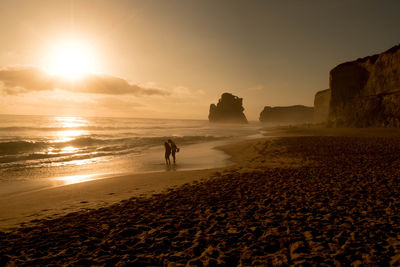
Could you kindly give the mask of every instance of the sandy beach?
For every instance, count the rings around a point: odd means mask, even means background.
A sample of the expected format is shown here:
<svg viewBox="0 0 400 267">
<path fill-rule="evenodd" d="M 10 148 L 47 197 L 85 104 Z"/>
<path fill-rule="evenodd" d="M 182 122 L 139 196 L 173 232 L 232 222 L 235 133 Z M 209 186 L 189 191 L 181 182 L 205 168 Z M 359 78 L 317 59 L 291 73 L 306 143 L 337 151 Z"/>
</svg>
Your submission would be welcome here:
<svg viewBox="0 0 400 267">
<path fill-rule="evenodd" d="M 184 1 L 28 0 L 1 0 L 0 83 L 0 266 L 286 266 L 400 266 L 400 86 L 399 1 L 243 1 L 221 0 Z"/>
<path fill-rule="evenodd" d="M 10 231 L 3 231 L 0 236 L 1 265 L 101 265 L 180 266 L 185 265 L 232 266 L 281 265 L 309 263 L 319 265 L 395 265 L 400 263 L 400 217 L 396 214 L 400 207 L 399 159 L 400 137 L 387 130 L 388 134 L 357 136 L 353 134 L 330 134 L 302 136 L 291 136 L 249 140 L 222 147 L 223 151 L 231 155 L 236 165 L 226 168 L 196 171 L 147 174 L 138 179 L 142 185 L 148 182 L 159 184 L 159 189 L 144 190 L 139 194 L 133 192 L 138 185 L 128 185 L 129 176 L 100 180 L 57 188 L 53 196 L 68 195 L 76 204 L 62 213 L 41 220 L 37 219 Z M 4 209 L 11 209 L 19 203 L 11 201 L 8 205 L 2 205 Z M 56 207 L 44 207 L 41 216 Z M 41 201 L 39 196 L 31 202 Z M 42 195 L 43 199 L 53 195 Z M 105 203 L 99 204 L 102 198 Z"/>
</svg>

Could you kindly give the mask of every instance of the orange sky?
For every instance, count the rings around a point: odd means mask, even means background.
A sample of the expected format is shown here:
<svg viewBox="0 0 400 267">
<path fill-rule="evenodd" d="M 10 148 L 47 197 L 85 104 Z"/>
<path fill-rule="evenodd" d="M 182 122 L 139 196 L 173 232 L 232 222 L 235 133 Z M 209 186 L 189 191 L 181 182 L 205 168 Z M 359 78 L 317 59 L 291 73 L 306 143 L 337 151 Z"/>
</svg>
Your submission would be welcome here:
<svg viewBox="0 0 400 267">
<path fill-rule="evenodd" d="M 223 92 L 229 92 L 244 98 L 245 113 L 250 120 L 256 120 L 265 105 L 292 105 L 297 104 L 312 105 L 315 92 L 328 88 L 328 71 L 340 63 L 387 50 L 399 42 L 400 24 L 397 14 L 400 9 L 400 1 L 310 1 L 194 1 L 108 1 L 104 0 L 68 1 L 49 0 L 23 1 L 0 1 L 1 24 L 0 47 L 0 114 L 37 114 L 207 119 L 209 104 L 216 103 Z M 72 42 L 79 43 L 80 57 L 58 48 Z M 68 75 L 76 75 L 82 71 L 88 72 L 78 78 L 71 79 Z"/>
</svg>

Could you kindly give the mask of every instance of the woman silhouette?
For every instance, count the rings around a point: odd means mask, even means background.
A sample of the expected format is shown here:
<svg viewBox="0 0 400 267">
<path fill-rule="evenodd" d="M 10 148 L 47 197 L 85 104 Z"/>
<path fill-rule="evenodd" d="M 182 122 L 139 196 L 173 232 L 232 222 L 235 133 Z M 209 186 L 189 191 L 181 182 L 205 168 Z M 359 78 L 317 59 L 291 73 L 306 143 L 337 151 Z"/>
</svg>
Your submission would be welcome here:
<svg viewBox="0 0 400 267">
<path fill-rule="evenodd" d="M 179 149 L 174 142 L 170 139 L 168 139 L 168 142 L 170 146 L 172 153 L 173 161 L 174 165 L 176 162 L 175 153 L 179 151 Z"/>
</svg>

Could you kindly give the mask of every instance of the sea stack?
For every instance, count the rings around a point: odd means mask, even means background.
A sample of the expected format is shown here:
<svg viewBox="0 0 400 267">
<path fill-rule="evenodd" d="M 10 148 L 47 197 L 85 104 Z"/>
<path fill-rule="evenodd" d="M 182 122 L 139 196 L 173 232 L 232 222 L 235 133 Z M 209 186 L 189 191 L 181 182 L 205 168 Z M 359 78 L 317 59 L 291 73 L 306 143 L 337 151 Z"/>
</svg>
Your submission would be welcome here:
<svg viewBox="0 0 400 267">
<path fill-rule="evenodd" d="M 328 121 L 330 106 L 331 92 L 330 88 L 325 90 L 319 91 L 315 94 L 314 103 L 314 123 L 327 123 Z"/>
<path fill-rule="evenodd" d="M 225 123 L 239 123 L 244 124 L 248 123 L 247 119 L 243 112 L 244 110 L 242 103 L 243 103 L 243 99 L 233 95 L 229 93 L 223 93 L 216 106 L 215 104 L 210 104 L 210 109 L 208 118 L 210 122 Z"/>
<path fill-rule="evenodd" d="M 353 127 L 400 127 L 400 44 L 385 52 L 380 54 L 359 59 L 341 64 L 330 71 L 330 82 L 331 96 L 329 120 L 334 126 Z"/>
<path fill-rule="evenodd" d="M 260 114 L 259 118 L 260 122 L 269 123 L 277 123 L 281 124 L 294 123 L 298 124 L 299 123 L 308 123 L 312 122 L 313 118 L 313 107 L 309 107 L 301 105 L 296 105 L 292 106 L 279 106 L 277 107 L 265 106 L 263 111 Z"/>
</svg>

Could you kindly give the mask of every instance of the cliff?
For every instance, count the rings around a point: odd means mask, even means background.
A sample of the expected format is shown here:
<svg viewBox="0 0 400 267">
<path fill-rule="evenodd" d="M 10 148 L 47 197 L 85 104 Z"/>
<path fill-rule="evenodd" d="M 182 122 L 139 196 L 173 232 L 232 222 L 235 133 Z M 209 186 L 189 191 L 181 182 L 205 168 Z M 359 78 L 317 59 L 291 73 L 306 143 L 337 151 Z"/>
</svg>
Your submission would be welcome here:
<svg viewBox="0 0 400 267">
<path fill-rule="evenodd" d="M 314 123 L 327 123 L 328 121 L 330 107 L 331 93 L 331 89 L 328 89 L 317 92 L 314 99 Z"/>
<path fill-rule="evenodd" d="M 259 120 L 262 122 L 269 123 L 308 123 L 313 121 L 313 107 L 308 107 L 301 105 L 294 105 L 296 106 L 279 107 L 275 107 L 265 106 L 263 111 L 261 112 Z"/>
<path fill-rule="evenodd" d="M 233 95 L 229 93 L 223 93 L 217 105 L 213 104 L 210 105 L 210 109 L 208 118 L 210 122 L 229 123 L 248 123 L 247 119 L 243 112 L 244 110 L 242 105 L 243 99 Z"/>
<path fill-rule="evenodd" d="M 331 102 L 329 119 L 335 126 L 360 127 L 379 127 L 383 126 L 394 127 L 400 127 L 400 44 L 381 54 L 367 57 L 354 61 L 341 64 L 331 70 L 330 75 Z"/>
</svg>

